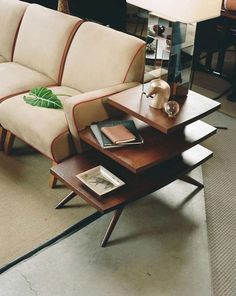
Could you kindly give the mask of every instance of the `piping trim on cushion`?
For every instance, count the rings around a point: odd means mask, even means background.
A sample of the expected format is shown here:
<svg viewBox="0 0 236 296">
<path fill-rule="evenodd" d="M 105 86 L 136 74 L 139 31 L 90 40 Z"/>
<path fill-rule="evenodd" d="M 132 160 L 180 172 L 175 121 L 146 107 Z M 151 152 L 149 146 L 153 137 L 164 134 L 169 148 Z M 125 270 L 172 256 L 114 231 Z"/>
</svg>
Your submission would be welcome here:
<svg viewBox="0 0 236 296">
<path fill-rule="evenodd" d="M 26 90 L 12 94 L 9 95 L 2 98 L 0 98 L 0 103 L 1 103 L 7 99 L 11 98 L 18 95 L 29 92 L 31 90 Z M 54 84 L 50 85 L 44 87 L 48 87 L 59 86 L 57 84 Z"/>
<path fill-rule="evenodd" d="M 13 60 L 15 49 L 17 39 L 20 27 L 21 24 L 26 11 L 25 9 L 25 11 L 21 18 L 16 31 L 14 38 L 12 50 L 11 57 L 11 63 Z"/>
<path fill-rule="evenodd" d="M 21 140 L 25 143 L 30 146 L 37 151 L 47 158 L 54 161 L 55 160 L 51 158 L 45 154 L 35 147 L 27 142 L 28 141 L 23 140 L 21 137 L 17 136 L 14 134 L 9 130 L 6 131 L 8 131 L 16 137 Z"/>
<path fill-rule="evenodd" d="M 57 163 L 59 163 L 55 158 L 52 152 L 51 151 L 52 155 L 52 158 L 47 155 L 41 151 L 37 148 L 35 147 L 31 144 L 30 144 L 26 141 L 21 138 L 22 137 L 17 136 L 10 131 L 11 130 L 5 130 L 8 131 L 11 133 L 16 137 L 25 143 L 30 146 L 44 156 L 50 160 L 52 160 L 56 162 Z M 60 134 L 54 139 L 52 143 L 58 138 L 65 133 L 65 134 L 68 133 L 68 130 L 65 131 Z"/>
<path fill-rule="evenodd" d="M 58 163 L 59 163 L 56 159 L 52 150 L 52 147 L 55 141 L 64 134 L 69 133 L 69 129 L 68 129 L 64 131 L 58 135 L 54 138 L 51 144 L 50 150 L 51 152 L 52 158 L 51 158 L 45 154 L 37 148 L 35 147 L 31 144 L 30 144 L 18 136 L 16 137 L 20 139 L 27 144 L 32 147 L 43 155 L 49 159 L 54 161 Z M 24 92 L 17 93 L 13 95 L 10 95 L 2 99 L 4 100 L 1 101 L 0 99 L 0 103 L 5 100 L 6 99 L 10 98 L 11 97 L 25 93 L 29 92 L 28 91 L 24 91 Z M 59 85 L 49 85 L 51 86 L 47 86 L 50 87 L 57 86 Z M 13 133 L 9 130 L 9 133 L 10 131 L 13 135 Z"/>
<path fill-rule="evenodd" d="M 23 92 L 18 92 L 7 96 L 0 99 L 0 103 L 1 103 L 7 99 L 21 94 L 29 92 L 27 91 L 21 91 Z"/>
<path fill-rule="evenodd" d="M 123 82 L 124 83 L 128 75 L 130 69 L 136 57 L 139 53 L 141 49 L 145 46 L 146 46 L 145 42 L 144 44 L 140 46 L 140 47 L 135 54 L 126 72 Z"/>
<path fill-rule="evenodd" d="M 55 154 L 54 156 L 53 149 L 52 148 L 56 140 L 62 136 L 63 135 L 68 133 L 69 135 L 69 129 L 66 130 L 58 135 L 54 138 L 51 144 L 50 151 L 51 149 L 51 154 L 53 158 L 54 161 L 58 163 L 60 162 L 57 160 L 56 159 Z"/>
<path fill-rule="evenodd" d="M 92 102 L 96 100 L 101 99 L 108 96 L 121 92 L 119 91 L 115 92 L 112 92 L 101 97 L 92 99 L 93 100 L 87 99 L 86 101 L 80 102 L 73 106 L 72 112 L 73 114 L 73 118 L 74 124 L 76 128 L 78 136 L 79 136 L 79 132 L 80 130 L 75 119 L 75 108 L 78 106 L 84 104 L 82 103 Z"/>
<path fill-rule="evenodd" d="M 69 35 L 67 42 L 65 46 L 65 48 L 62 56 L 59 70 L 58 79 L 58 84 L 61 85 L 61 83 L 63 75 L 66 59 L 67 56 L 70 48 L 70 46 L 74 37 L 74 36 L 81 25 L 86 21 L 82 20 L 81 20 L 76 23 L 76 24 Z"/>
</svg>

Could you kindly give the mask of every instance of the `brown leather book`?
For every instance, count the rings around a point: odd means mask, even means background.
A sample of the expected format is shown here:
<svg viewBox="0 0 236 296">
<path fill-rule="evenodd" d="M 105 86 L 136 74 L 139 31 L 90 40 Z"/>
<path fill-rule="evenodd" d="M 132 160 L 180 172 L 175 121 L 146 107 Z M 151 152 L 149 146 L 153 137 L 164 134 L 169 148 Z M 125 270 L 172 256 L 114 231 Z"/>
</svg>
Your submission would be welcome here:
<svg viewBox="0 0 236 296">
<path fill-rule="evenodd" d="M 111 141 L 115 144 L 125 143 L 134 141 L 136 139 L 134 135 L 123 125 L 120 124 L 118 125 L 107 127 L 102 127 L 101 130 Z"/>
</svg>

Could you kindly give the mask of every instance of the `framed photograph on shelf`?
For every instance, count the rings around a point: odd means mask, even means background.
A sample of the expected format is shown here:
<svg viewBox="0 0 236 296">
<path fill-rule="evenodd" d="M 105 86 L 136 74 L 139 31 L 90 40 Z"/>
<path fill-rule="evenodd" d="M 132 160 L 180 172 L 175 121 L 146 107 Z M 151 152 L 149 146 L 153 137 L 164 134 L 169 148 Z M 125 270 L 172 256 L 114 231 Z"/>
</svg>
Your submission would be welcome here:
<svg viewBox="0 0 236 296">
<path fill-rule="evenodd" d="M 125 183 L 116 176 L 102 166 L 98 166 L 91 169 L 77 175 L 76 176 L 79 180 L 94 192 L 98 195 L 101 196 L 118 188 L 124 185 Z"/>
</svg>

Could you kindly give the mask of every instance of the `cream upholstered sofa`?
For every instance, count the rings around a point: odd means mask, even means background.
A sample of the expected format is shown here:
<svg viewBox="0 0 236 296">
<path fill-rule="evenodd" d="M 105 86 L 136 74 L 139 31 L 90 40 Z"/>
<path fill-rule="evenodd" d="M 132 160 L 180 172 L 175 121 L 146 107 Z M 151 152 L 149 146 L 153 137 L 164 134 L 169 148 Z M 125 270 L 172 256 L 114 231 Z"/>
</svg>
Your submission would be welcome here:
<svg viewBox="0 0 236 296">
<path fill-rule="evenodd" d="M 13 95 L 25 92 L 37 85 L 45 86 L 52 85 L 57 85 L 60 78 L 60 72 L 63 62 L 63 56 L 73 35 L 73 31 L 80 25 L 81 21 L 77 18 L 60 13 L 43 7 L 38 5 L 28 5 L 21 21 L 15 41 L 11 61 L 0 64 L 0 103 Z M 21 1 L 13 0 L 9 0 L 16 11 Z M 8 30 L 11 22 L 14 18 L 14 14 L 11 12 L 11 19 L 6 27 L 0 30 Z M 0 0 L 1 8 L 4 7 L 5 1 Z M 6 40 L 0 40 L 0 44 Z M 2 18 L 6 18 L 3 14 Z"/>
<path fill-rule="evenodd" d="M 39 151 L 53 161 L 57 163 L 75 153 L 82 151 L 79 135 L 80 131 L 95 121 L 103 120 L 110 117 L 102 101 L 108 96 L 134 86 L 141 82 L 143 77 L 145 44 L 142 40 L 95 23 L 89 22 L 82 22 L 80 19 L 45 8 L 38 5 L 33 4 L 28 6 L 22 20 L 16 41 L 12 62 L 0 64 L 0 118 L 2 143 L 6 133 L 5 148 L 6 153 L 10 151 L 15 135 Z M 23 97 L 29 89 L 36 86 L 47 86 L 56 93 L 71 95 L 71 97 L 61 97 L 64 109 L 50 109 L 32 106 L 24 102 Z M 55 185 L 55 179 L 51 179 L 51 186 Z"/>
<path fill-rule="evenodd" d="M 4 62 L 8 62 L 12 60 L 13 50 L 19 27 L 21 21 L 28 4 L 25 2 L 10 0 L 0 0 L 0 63 Z"/>
</svg>

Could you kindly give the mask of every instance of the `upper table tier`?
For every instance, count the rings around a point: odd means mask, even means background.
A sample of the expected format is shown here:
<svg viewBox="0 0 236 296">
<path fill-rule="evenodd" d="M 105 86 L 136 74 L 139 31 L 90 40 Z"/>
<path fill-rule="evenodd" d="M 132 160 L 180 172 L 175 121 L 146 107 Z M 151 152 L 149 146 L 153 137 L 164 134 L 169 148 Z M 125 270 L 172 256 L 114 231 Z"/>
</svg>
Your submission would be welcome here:
<svg viewBox="0 0 236 296">
<path fill-rule="evenodd" d="M 166 134 L 168 134 L 181 128 L 215 111 L 220 108 L 220 103 L 192 91 L 189 91 L 187 98 L 182 98 L 177 100 L 180 106 L 180 111 L 175 118 L 171 118 L 162 110 L 156 109 L 149 106 L 151 98 L 147 98 L 142 92 L 142 85 L 132 88 L 117 94 L 113 95 L 108 98 L 108 103 L 114 107 L 125 112 L 126 113 L 134 116 L 142 121 Z"/>
</svg>

